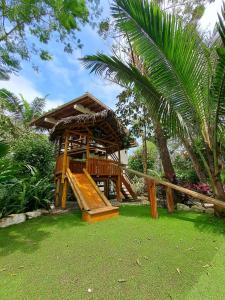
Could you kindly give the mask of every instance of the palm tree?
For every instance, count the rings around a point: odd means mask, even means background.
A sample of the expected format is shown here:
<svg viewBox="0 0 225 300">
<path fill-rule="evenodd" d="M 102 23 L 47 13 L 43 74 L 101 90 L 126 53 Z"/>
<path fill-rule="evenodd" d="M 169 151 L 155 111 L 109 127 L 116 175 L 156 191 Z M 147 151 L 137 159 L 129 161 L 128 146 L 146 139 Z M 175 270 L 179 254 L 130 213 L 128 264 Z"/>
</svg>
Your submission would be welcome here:
<svg viewBox="0 0 225 300">
<path fill-rule="evenodd" d="M 5 89 L 0 89 L 0 130 L 2 136 L 17 136 L 23 129 L 27 130 L 30 123 L 33 119 L 39 117 L 43 113 L 46 102 L 46 98 L 37 97 L 32 101 L 30 103 L 21 95 L 18 97 L 9 91 Z"/>
<path fill-rule="evenodd" d="M 133 0 L 115 0 L 111 8 L 116 24 L 120 31 L 126 33 L 134 50 L 142 59 L 145 69 L 144 73 L 131 64 L 120 61 L 117 57 L 100 54 L 83 57 L 84 66 L 99 75 L 112 77 L 119 83 L 131 87 L 142 95 L 146 106 L 163 127 L 166 127 L 171 135 L 179 138 L 198 152 L 214 192 L 217 197 L 225 201 L 225 194 L 220 176 L 222 169 L 221 154 L 224 132 L 225 98 L 225 28 L 224 24 L 225 16 L 224 12 L 225 4 L 217 26 L 217 35 L 216 42 L 211 46 L 207 46 L 199 35 L 195 27 L 191 26 L 184 26 L 181 21 L 174 16 L 161 11 L 159 7 L 146 0 L 137 1 Z"/>
</svg>

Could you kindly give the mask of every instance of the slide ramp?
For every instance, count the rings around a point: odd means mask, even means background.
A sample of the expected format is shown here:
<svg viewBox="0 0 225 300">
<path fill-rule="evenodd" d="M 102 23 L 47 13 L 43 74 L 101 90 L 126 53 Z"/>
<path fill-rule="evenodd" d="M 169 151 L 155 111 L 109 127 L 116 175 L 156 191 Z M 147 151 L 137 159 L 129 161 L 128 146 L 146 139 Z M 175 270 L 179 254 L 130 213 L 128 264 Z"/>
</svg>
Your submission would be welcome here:
<svg viewBox="0 0 225 300">
<path fill-rule="evenodd" d="M 78 173 L 80 174 L 73 173 L 68 169 L 66 174 L 72 189 L 77 199 L 77 201 L 82 211 L 82 216 L 83 220 L 87 221 L 90 223 L 110 218 L 119 214 L 118 207 L 113 207 L 104 194 L 100 191 L 98 187 L 88 172 L 84 169 L 84 173 Z"/>
</svg>

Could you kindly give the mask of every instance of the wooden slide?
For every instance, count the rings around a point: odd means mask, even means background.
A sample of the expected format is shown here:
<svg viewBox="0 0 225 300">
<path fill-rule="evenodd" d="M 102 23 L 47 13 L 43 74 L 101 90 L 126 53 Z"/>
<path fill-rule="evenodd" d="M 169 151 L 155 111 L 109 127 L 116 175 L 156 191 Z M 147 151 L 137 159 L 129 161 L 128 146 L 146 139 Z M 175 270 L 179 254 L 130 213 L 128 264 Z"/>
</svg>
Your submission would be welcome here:
<svg viewBox="0 0 225 300">
<path fill-rule="evenodd" d="M 90 223 L 110 218 L 119 214 L 118 207 L 113 207 L 109 201 L 105 196 L 100 190 L 88 172 L 84 168 L 84 173 L 75 174 L 70 171 L 70 169 L 67 169 L 66 175 L 73 191 L 76 197 L 78 203 L 82 211 L 82 216 L 83 220 L 87 221 Z"/>
</svg>

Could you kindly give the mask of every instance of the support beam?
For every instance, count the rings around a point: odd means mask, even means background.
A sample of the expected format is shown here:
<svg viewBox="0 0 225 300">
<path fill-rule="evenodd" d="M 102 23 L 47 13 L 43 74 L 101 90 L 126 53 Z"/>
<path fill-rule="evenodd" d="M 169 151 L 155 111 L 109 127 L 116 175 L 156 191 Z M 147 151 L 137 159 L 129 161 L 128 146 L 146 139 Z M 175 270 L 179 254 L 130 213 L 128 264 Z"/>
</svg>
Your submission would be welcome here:
<svg viewBox="0 0 225 300">
<path fill-rule="evenodd" d="M 90 155 L 90 147 L 89 140 L 89 136 L 87 136 L 86 145 L 86 168 L 88 172 L 89 170 L 89 164 L 88 166 Z"/>
<path fill-rule="evenodd" d="M 95 112 L 94 112 L 80 104 L 75 104 L 74 107 L 74 109 L 85 114 L 95 114 Z"/>
<path fill-rule="evenodd" d="M 64 183 L 65 178 L 66 174 L 66 170 L 68 166 L 68 155 L 67 157 L 69 138 L 68 133 L 66 133 L 65 136 L 65 143 L 64 147 L 63 160 L 63 167 L 62 174 L 61 183 Z"/>
<path fill-rule="evenodd" d="M 47 117 L 43 119 L 45 120 L 44 121 L 48 123 L 53 124 L 55 125 L 57 122 L 57 120 L 51 117 Z"/>
<path fill-rule="evenodd" d="M 55 198 L 55 207 L 59 207 L 59 206 L 60 202 L 59 204 L 60 198 L 60 178 L 57 178 L 56 183 Z"/>
<path fill-rule="evenodd" d="M 63 186 L 62 197 L 62 201 L 61 203 L 62 209 L 66 209 L 67 194 L 68 190 L 68 180 L 69 179 L 65 178 Z"/>
</svg>

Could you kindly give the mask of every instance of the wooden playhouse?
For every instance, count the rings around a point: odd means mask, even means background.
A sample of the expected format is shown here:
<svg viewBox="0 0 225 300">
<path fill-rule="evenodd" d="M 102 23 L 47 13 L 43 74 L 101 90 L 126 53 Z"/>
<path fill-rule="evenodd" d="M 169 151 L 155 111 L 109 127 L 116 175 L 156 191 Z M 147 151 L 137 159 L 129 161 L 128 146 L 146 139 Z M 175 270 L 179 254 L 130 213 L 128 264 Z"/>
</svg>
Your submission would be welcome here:
<svg viewBox="0 0 225 300">
<path fill-rule="evenodd" d="M 67 206 L 67 199 L 68 185 L 70 185 L 82 212 L 83 221 L 93 222 L 106 219 L 119 214 L 118 207 L 113 207 L 108 199 L 110 187 L 114 189 L 118 202 L 125 198 L 135 198 L 136 196 L 132 188 L 128 177 L 121 168 L 121 150 L 134 146 L 134 141 L 130 140 L 127 129 L 123 127 L 115 115 L 114 112 L 89 93 L 87 93 L 82 96 L 63 105 L 47 113 L 38 119 L 32 122 L 32 125 L 50 130 L 50 139 L 56 143 L 58 151 L 58 155 L 56 159 L 55 176 L 56 188 L 55 205 L 64 208 Z"/>
</svg>

